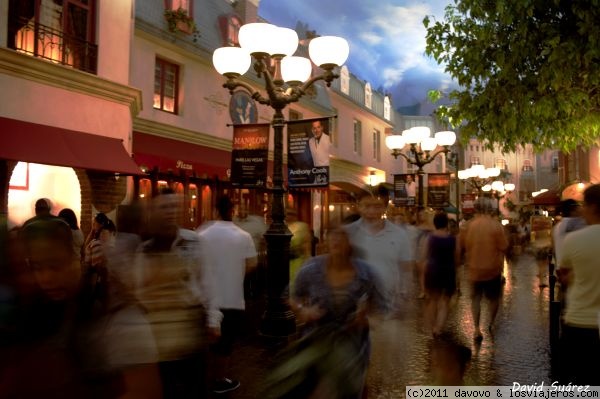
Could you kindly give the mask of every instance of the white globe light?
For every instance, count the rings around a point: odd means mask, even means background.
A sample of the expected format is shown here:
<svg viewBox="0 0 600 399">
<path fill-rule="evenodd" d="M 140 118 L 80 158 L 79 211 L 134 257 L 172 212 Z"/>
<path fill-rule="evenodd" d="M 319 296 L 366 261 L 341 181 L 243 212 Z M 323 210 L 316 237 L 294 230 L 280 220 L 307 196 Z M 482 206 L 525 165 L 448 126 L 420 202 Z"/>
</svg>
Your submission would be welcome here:
<svg viewBox="0 0 600 399">
<path fill-rule="evenodd" d="M 280 27 L 276 27 L 276 32 L 272 38 L 271 37 L 272 43 L 271 55 L 281 55 L 290 56 L 294 54 L 298 46 L 298 37 L 297 32 L 293 30 L 288 28 Z"/>
<path fill-rule="evenodd" d="M 425 137 L 421 142 L 421 149 L 424 151 L 433 151 L 437 146 L 437 142 L 435 138 L 431 137 Z"/>
<path fill-rule="evenodd" d="M 490 177 L 487 169 L 481 169 L 476 176 L 481 179 L 488 179 L 486 178 Z"/>
<path fill-rule="evenodd" d="M 405 138 L 401 135 L 395 134 L 393 135 L 388 135 L 385 140 L 386 145 L 389 149 L 394 150 L 400 150 L 404 147 L 406 143 Z"/>
<path fill-rule="evenodd" d="M 454 144 L 456 140 L 456 134 L 452 131 L 441 131 L 436 133 L 435 132 L 435 137 L 438 143 L 438 145 L 443 146 L 450 146 Z"/>
<path fill-rule="evenodd" d="M 504 190 L 504 184 L 502 181 L 498 180 L 491 182 L 491 186 L 492 190 L 496 191 L 500 191 L 499 192 Z"/>
<path fill-rule="evenodd" d="M 505 190 L 509 192 L 516 190 L 515 189 L 515 184 L 511 183 L 508 183 L 504 185 Z"/>
<path fill-rule="evenodd" d="M 496 177 L 500 175 L 501 171 L 499 168 L 495 167 L 489 167 L 491 168 L 487 168 L 488 176 L 491 177 Z"/>
<path fill-rule="evenodd" d="M 249 54 L 262 53 L 272 54 L 274 52 L 275 48 L 273 37 L 275 37 L 278 32 L 278 27 L 274 25 L 265 23 L 251 23 L 241 26 L 238 35 L 238 39 L 241 47 L 245 49 Z"/>
<path fill-rule="evenodd" d="M 347 59 L 349 54 L 349 46 L 347 41 L 341 37 L 331 36 L 320 36 L 322 37 L 313 38 L 309 44 L 309 55 L 313 62 L 318 66 L 332 65 L 339 66 L 343 65 Z"/>
<path fill-rule="evenodd" d="M 416 133 L 413 133 L 419 136 L 419 141 L 420 142 L 427 138 L 431 137 L 431 131 L 429 127 L 423 126 L 418 126 L 416 127 L 412 127 L 410 130 Z"/>
<path fill-rule="evenodd" d="M 404 137 L 407 144 L 416 144 L 420 143 L 421 139 L 418 132 L 412 129 L 407 129 L 402 132 L 402 136 Z"/>
<path fill-rule="evenodd" d="M 474 177 L 479 175 L 481 171 L 485 170 L 485 166 L 480 164 L 475 164 L 476 165 L 472 165 L 470 168 L 472 171 L 473 177 Z"/>
<path fill-rule="evenodd" d="M 282 76 L 284 81 L 290 83 L 301 83 L 307 80 L 311 76 L 312 68 L 311 62 L 308 58 L 295 56 L 287 56 L 282 59 L 281 64 L 281 68 Z"/>
<path fill-rule="evenodd" d="M 465 170 L 459 170 L 458 173 L 458 177 L 460 180 L 464 180 L 470 177 L 469 171 Z"/>
<path fill-rule="evenodd" d="M 488 184 L 484 185 L 481 189 L 482 191 L 487 192 L 491 191 L 491 185 Z"/>
<path fill-rule="evenodd" d="M 223 47 L 216 49 L 213 53 L 213 65 L 218 72 L 223 75 L 228 73 L 232 73 L 242 75 L 246 73 L 250 66 L 251 62 L 251 58 L 248 52 L 241 48 L 237 47 Z"/>
</svg>

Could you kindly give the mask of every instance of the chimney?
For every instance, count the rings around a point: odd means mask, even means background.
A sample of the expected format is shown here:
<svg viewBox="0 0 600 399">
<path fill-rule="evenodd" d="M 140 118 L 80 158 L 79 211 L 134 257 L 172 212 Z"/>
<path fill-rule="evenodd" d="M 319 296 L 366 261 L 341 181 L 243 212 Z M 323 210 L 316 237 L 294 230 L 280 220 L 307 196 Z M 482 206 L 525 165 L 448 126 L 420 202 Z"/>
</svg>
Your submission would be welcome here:
<svg viewBox="0 0 600 399">
<path fill-rule="evenodd" d="M 242 19 L 244 24 L 249 23 L 258 22 L 258 9 L 260 0 L 236 0 L 234 7 L 235 11 L 239 14 Z"/>
</svg>

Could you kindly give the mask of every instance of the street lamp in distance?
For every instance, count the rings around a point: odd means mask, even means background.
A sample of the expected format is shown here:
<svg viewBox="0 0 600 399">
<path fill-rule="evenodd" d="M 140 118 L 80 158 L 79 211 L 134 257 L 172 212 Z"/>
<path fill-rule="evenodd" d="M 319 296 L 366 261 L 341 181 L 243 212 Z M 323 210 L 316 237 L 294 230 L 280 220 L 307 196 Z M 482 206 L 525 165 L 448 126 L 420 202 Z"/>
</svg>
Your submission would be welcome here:
<svg viewBox="0 0 600 399">
<path fill-rule="evenodd" d="M 236 88 L 241 87 L 249 91 L 253 99 L 272 108 L 274 112 L 271 123 L 274 131 L 274 158 L 271 217 L 272 222 L 265 235 L 267 246 L 267 302 L 260 329 L 263 335 L 278 338 L 284 338 L 294 334 L 296 329 L 295 318 L 289 307 L 286 289 L 289 284 L 289 253 L 291 234 L 285 223 L 283 165 L 283 128 L 286 122 L 282 111 L 288 104 L 298 101 L 315 82 L 322 80 L 329 86 L 333 80 L 339 77 L 333 70 L 344 64 L 349 54 L 349 46 L 345 39 L 333 36 L 325 36 L 314 38 L 309 42 L 309 53 L 311 60 L 304 57 L 293 56 L 299 44 L 298 35 L 294 30 L 265 23 L 249 23 L 240 28 L 238 38 L 241 47 L 224 47 L 216 49 L 213 54 L 213 65 L 218 72 L 227 78 L 223 85 L 232 95 Z M 257 76 L 264 81 L 264 90 L 266 94 L 262 94 L 242 78 L 252 64 Z M 312 67 L 311 61 L 322 69 L 322 74 L 311 77 Z"/>
<path fill-rule="evenodd" d="M 424 204 L 423 187 L 424 166 L 430 163 L 439 155 L 443 153 L 446 154 L 450 151 L 449 147 L 455 143 L 456 139 L 456 134 L 451 131 L 441 131 L 436 133 L 434 137 L 431 137 L 431 132 L 429 127 L 418 126 L 405 130 L 400 134 L 390 135 L 386 137 L 386 146 L 392 151 L 392 155 L 397 159 L 400 156 L 406 159 L 409 164 L 417 166 L 418 184 L 418 192 L 417 205 L 418 209 L 422 209 Z M 441 148 L 435 152 L 431 153 L 439 146 Z M 402 151 L 408 150 L 406 153 Z"/>
</svg>

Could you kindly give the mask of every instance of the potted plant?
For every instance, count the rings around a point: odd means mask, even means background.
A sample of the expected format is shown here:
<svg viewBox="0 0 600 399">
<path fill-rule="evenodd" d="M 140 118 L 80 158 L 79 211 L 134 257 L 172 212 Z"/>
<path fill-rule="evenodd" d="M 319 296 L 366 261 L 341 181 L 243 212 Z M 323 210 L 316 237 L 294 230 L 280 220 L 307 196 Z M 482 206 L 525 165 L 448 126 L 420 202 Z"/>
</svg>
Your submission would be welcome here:
<svg viewBox="0 0 600 399">
<path fill-rule="evenodd" d="M 197 30 L 196 25 L 192 17 L 188 14 L 187 10 L 180 7 L 175 10 L 167 9 L 164 13 L 165 18 L 168 24 L 168 28 L 170 32 L 183 32 L 187 34 L 196 34 Z"/>
</svg>

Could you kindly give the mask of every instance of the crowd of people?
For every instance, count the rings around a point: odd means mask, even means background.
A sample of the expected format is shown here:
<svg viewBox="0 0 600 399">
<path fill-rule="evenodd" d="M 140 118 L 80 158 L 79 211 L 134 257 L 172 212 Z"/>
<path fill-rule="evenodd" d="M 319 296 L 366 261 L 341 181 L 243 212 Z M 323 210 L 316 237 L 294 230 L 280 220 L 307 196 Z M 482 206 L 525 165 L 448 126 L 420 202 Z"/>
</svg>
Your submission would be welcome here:
<svg viewBox="0 0 600 399">
<path fill-rule="evenodd" d="M 264 248 L 264 222 L 252 220 L 242 211 L 234 220 L 234 205 L 226 195 L 216 202 L 217 219 L 193 231 L 179 228 L 179 197 L 168 189 L 153 199 L 146 213 L 136 206 L 123 206 L 115 223 L 102 213 L 95 215 L 90 233 L 84 237 L 73 210 L 63 209 L 54 217 L 49 199 L 37 200 L 34 216 L 9 234 L 9 267 L 1 276 L 3 310 L 0 316 L 0 398 L 77 397 L 201 398 L 237 389 L 241 384 L 231 376 L 232 349 L 244 325 L 246 275 L 256 269 L 257 258 Z M 470 294 L 474 343 L 493 335 L 503 288 L 503 266 L 509 242 L 501 224 L 492 214 L 491 202 L 486 197 L 476 200 L 474 217 L 460 227 L 444 213 L 406 212 L 388 208 L 387 198 L 368 195 L 360 200 L 358 217 L 346 224 L 328 227 L 324 253 L 316 256 L 304 239 L 292 246 L 289 307 L 296 313 L 301 338 L 274 371 L 264 397 L 317 397 L 362 398 L 370 356 L 370 330 L 401 309 L 410 296 L 424 300 L 425 327 L 436 344 L 435 358 L 447 358 L 451 351 L 446 332 L 451 297 L 462 290 Z M 577 204 L 563 204 L 563 220 L 555 227 L 553 241 L 561 283 L 567 289 L 562 340 L 561 363 L 570 382 L 599 384 L 594 361 L 599 357 L 600 277 L 598 245 L 600 218 L 600 184 L 584 191 L 583 218 L 576 218 Z M 448 372 L 438 381 L 457 386 L 469 355 L 459 351 L 461 373 Z M 319 348 L 309 363 L 297 361 L 299 354 Z M 307 230 L 295 220 L 288 219 L 293 232 Z M 468 288 L 459 285 L 463 264 Z M 481 316 L 484 296 L 490 315 Z M 302 378 L 289 383 L 293 373 L 302 371 Z"/>
</svg>

